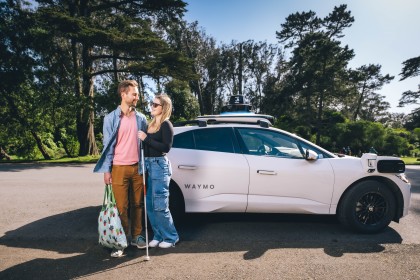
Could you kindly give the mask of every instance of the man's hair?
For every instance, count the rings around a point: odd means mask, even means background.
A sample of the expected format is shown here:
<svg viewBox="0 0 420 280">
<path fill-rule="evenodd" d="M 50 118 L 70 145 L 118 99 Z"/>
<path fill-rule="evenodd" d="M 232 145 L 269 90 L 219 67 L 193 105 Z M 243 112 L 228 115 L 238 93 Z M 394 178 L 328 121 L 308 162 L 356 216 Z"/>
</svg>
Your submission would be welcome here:
<svg viewBox="0 0 420 280">
<path fill-rule="evenodd" d="M 133 80 L 124 80 L 120 82 L 118 86 L 118 94 L 120 97 L 122 92 L 126 92 L 130 86 L 134 87 L 138 87 L 138 85 L 137 81 Z"/>
</svg>

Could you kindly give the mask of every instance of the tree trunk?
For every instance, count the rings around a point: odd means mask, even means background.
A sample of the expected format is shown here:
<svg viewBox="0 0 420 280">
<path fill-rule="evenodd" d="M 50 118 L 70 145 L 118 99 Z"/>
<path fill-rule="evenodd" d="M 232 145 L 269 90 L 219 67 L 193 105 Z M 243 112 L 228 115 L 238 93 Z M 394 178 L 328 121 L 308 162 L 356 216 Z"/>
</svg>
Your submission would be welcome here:
<svg viewBox="0 0 420 280">
<path fill-rule="evenodd" d="M 19 123 L 24 127 L 31 127 L 28 123 L 24 116 L 19 110 L 17 106 L 15 105 L 14 101 L 11 97 L 10 95 L 6 95 L 6 99 L 8 102 L 11 111 L 13 116 L 15 116 Z M 48 160 L 52 158 L 51 157 L 46 150 L 39 135 L 33 130 L 31 128 L 30 132 L 31 134 L 34 138 L 36 142 L 37 146 L 44 158 L 44 159 Z"/>
<path fill-rule="evenodd" d="M 90 73 L 92 73 L 92 64 L 90 58 L 91 48 L 84 46 L 82 53 L 83 69 L 82 92 L 79 108 L 76 119 L 78 140 L 80 145 L 79 152 L 79 156 L 92 155 L 98 155 L 99 153 L 96 143 L 95 139 L 94 130 L 94 102 L 93 79 Z"/>
<path fill-rule="evenodd" d="M 49 160 L 51 159 L 51 157 L 45 149 L 45 148 L 42 143 L 42 141 L 38 134 L 35 131 L 31 130 L 30 132 L 31 134 L 34 138 L 37 144 L 37 146 L 44 158 L 44 159 Z"/>
<path fill-rule="evenodd" d="M 98 155 L 99 151 L 96 144 L 94 132 L 94 120 L 93 97 L 93 80 L 89 79 L 88 81 L 84 81 L 84 85 L 83 94 L 85 102 L 81 105 L 76 121 L 77 125 L 77 133 L 80 146 L 79 151 L 79 156 L 92 155 Z"/>
<path fill-rule="evenodd" d="M 0 147 L 0 160 L 3 160 L 1 159 L 6 158 L 7 160 L 11 160 L 11 158 L 7 153 L 1 145 Z"/>
<path fill-rule="evenodd" d="M 199 80 L 197 79 L 195 80 L 190 82 L 190 85 L 191 89 L 195 89 L 195 93 L 196 93 L 199 104 L 200 114 L 202 115 L 206 114 L 205 113 L 202 96 L 202 92 Z M 189 42 L 188 34 L 187 32 L 187 37 L 185 41 L 186 48 L 187 52 L 189 58 L 194 59 Z M 195 74 L 199 74 L 197 68 L 193 62 L 193 71 Z"/>
<path fill-rule="evenodd" d="M 326 59 L 324 59 L 323 67 L 322 69 L 322 73 L 323 81 L 322 86 L 319 91 L 320 93 L 319 98 L 319 102 L 317 115 L 316 130 L 316 145 L 320 145 L 321 132 L 322 128 L 322 121 L 323 109 L 324 93 L 326 90 L 326 85 L 327 83 L 325 81 L 326 77 Z"/>
<path fill-rule="evenodd" d="M 356 107 L 353 116 L 353 121 L 356 121 L 358 116 L 360 113 L 360 111 L 364 97 L 366 86 L 366 80 L 363 85 L 362 90 L 360 94 L 360 96 L 356 105 Z"/>
<path fill-rule="evenodd" d="M 324 90 L 326 89 L 321 89 L 320 92 L 319 103 L 317 116 L 316 129 L 316 144 L 319 145 L 320 145 L 321 131 L 322 120 L 323 106 Z"/>
<path fill-rule="evenodd" d="M 239 59 L 238 82 L 239 86 L 238 84 L 239 89 L 238 91 L 239 95 L 243 95 L 242 91 L 243 75 L 243 69 L 242 52 L 242 43 L 239 43 Z"/>
</svg>

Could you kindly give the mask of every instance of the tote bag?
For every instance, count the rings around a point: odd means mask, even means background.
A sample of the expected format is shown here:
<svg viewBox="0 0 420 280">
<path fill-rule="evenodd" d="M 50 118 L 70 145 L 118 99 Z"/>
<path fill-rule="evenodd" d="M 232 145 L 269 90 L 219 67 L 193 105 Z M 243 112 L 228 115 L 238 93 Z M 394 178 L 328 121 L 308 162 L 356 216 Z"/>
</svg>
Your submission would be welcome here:
<svg viewBox="0 0 420 280">
<path fill-rule="evenodd" d="M 99 243 L 103 246 L 110 248 L 119 249 L 123 249 L 127 247 L 127 239 L 121 223 L 118 210 L 116 206 L 115 198 L 112 189 L 112 185 L 105 185 L 105 191 L 103 203 L 102 208 L 99 215 L 98 220 Z"/>
</svg>

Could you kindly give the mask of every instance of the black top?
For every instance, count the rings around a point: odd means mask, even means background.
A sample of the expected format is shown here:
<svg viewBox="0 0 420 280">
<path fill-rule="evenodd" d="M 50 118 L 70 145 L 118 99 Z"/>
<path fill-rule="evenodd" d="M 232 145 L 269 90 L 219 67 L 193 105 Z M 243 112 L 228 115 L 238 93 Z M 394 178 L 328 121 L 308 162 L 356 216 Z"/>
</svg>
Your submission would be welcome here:
<svg viewBox="0 0 420 280">
<path fill-rule="evenodd" d="M 147 136 L 144 141 L 145 144 L 144 149 L 144 157 L 160 157 L 166 155 L 172 147 L 173 141 L 173 135 L 174 135 L 172 123 L 168 120 L 165 120 L 161 125 L 160 129 L 154 133 L 147 133 Z"/>
</svg>

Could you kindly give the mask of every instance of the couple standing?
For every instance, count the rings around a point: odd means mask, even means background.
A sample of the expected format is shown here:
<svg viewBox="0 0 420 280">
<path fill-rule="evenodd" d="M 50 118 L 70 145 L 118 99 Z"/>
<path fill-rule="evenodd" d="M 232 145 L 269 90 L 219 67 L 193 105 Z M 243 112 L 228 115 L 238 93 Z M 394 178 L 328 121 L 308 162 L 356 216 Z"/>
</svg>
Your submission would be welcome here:
<svg viewBox="0 0 420 280">
<path fill-rule="evenodd" d="M 94 169 L 94 172 L 104 172 L 104 184 L 112 184 L 114 194 L 122 225 L 126 235 L 129 236 L 129 227 L 131 231 L 131 245 L 141 248 L 152 247 L 169 248 L 175 246 L 179 239 L 169 208 L 169 185 L 172 172 L 171 166 L 166 154 L 172 146 L 173 140 L 173 127 L 169 120 L 172 109 L 172 102 L 166 94 L 155 95 L 154 101 L 150 103 L 152 120 L 148 126 L 145 116 L 141 113 L 136 111 L 135 107 L 139 99 L 138 83 L 134 80 L 123 80 L 118 87 L 118 93 L 121 98 L 121 103 L 119 107 L 105 116 L 103 128 L 103 150 L 100 158 Z M 147 244 L 143 235 L 142 214 L 144 190 L 143 185 L 143 177 L 145 173 L 142 169 L 140 144 L 144 147 L 145 165 L 147 173 L 147 186 L 146 201 L 148 216 L 154 235 L 153 240 Z M 111 257 L 123 257 L 123 250 L 113 249 Z M 128 205 L 130 205 L 130 228 L 128 217 Z"/>
</svg>

